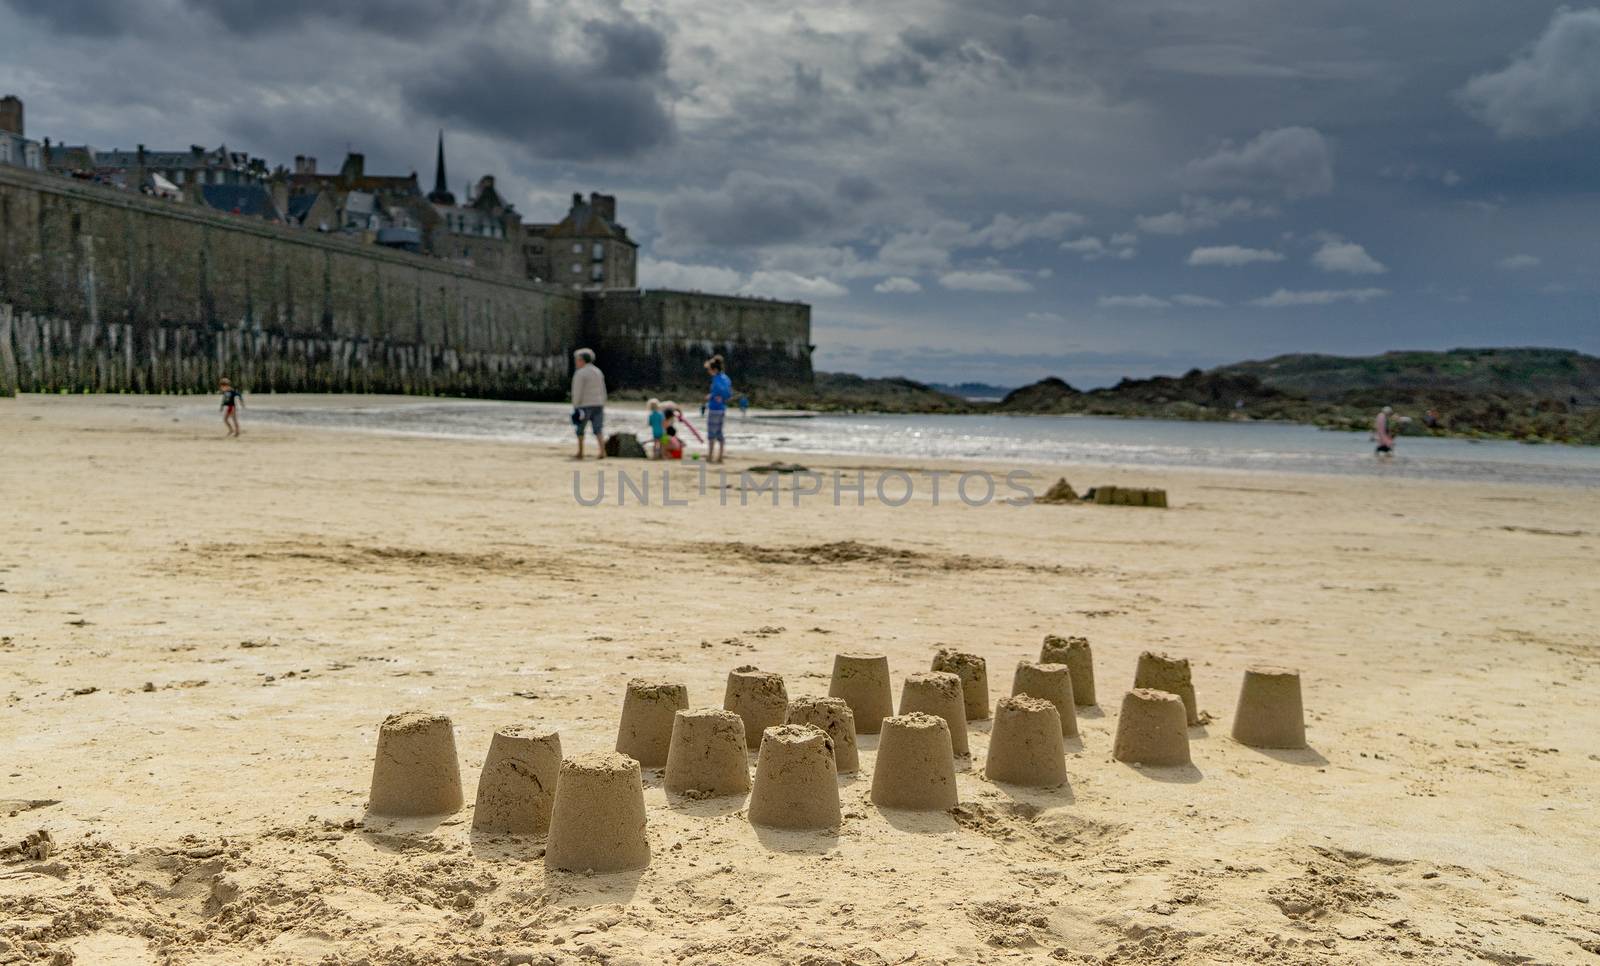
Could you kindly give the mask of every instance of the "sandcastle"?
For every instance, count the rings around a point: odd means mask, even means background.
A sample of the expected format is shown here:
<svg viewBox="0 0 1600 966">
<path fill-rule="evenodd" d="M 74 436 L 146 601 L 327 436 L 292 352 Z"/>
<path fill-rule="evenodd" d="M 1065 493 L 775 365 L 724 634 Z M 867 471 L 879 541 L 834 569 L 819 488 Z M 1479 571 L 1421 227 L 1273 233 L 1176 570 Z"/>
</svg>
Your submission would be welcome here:
<svg viewBox="0 0 1600 966">
<path fill-rule="evenodd" d="M 566 759 L 561 763 L 545 856 L 546 866 L 564 871 L 608 873 L 647 867 L 650 859 L 640 765 L 636 760 L 623 754 L 598 752 Z"/>
<path fill-rule="evenodd" d="M 1022 661 L 1018 663 L 1013 682 L 1013 695 L 1025 695 L 1050 702 L 1058 712 L 1063 737 L 1077 737 L 1079 733 L 1075 708 L 1073 683 L 1069 667 L 1065 664 Z"/>
<path fill-rule="evenodd" d="M 997 703 L 985 771 L 988 780 L 1032 787 L 1055 787 L 1067 781 L 1061 723 L 1056 705 L 1050 701 L 1025 695 L 1003 699 Z"/>
<path fill-rule="evenodd" d="M 664 786 L 669 792 L 706 797 L 744 794 L 750 787 L 748 759 L 745 741 L 745 723 L 736 713 L 718 708 L 676 711 L 671 742 L 664 775 Z"/>
<path fill-rule="evenodd" d="M 986 664 L 981 656 L 942 647 L 936 654 L 932 663 L 932 670 L 954 673 L 962 680 L 965 716 L 968 722 L 990 718 Z"/>
<path fill-rule="evenodd" d="M 894 714 L 892 691 L 887 656 L 879 654 L 845 653 L 835 656 L 829 694 L 833 697 L 843 698 L 849 706 L 855 720 L 857 731 L 862 734 L 875 734 L 879 732 L 882 719 Z"/>
<path fill-rule="evenodd" d="M 1121 707 L 1113 751 L 1113 758 L 1124 762 L 1157 766 L 1187 765 L 1191 762 L 1184 704 L 1178 696 L 1163 690 L 1137 688 L 1125 694 Z"/>
<path fill-rule="evenodd" d="M 1186 710 L 1186 721 L 1189 726 L 1200 725 L 1200 721 L 1195 693 L 1192 682 L 1190 663 L 1187 659 L 1146 651 L 1139 656 L 1134 687 L 1155 689 L 1175 694 L 1181 699 Z"/>
<path fill-rule="evenodd" d="M 1100 486 L 1093 489 L 1094 503 L 1104 505 L 1121 505 L 1166 508 L 1168 504 L 1166 491 L 1162 489 L 1154 489 L 1112 486 Z"/>
<path fill-rule="evenodd" d="M 526 725 L 501 728 L 494 735 L 479 779 L 472 825 L 473 831 L 544 835 L 548 830 L 562 759 L 560 738 L 557 732 Z"/>
<path fill-rule="evenodd" d="M 950 672 L 934 671 L 913 673 L 903 680 L 899 714 L 904 715 L 917 712 L 938 716 L 945 720 L 950 734 L 953 754 L 964 757 L 970 754 L 966 721 L 964 691 L 960 677 Z"/>
<path fill-rule="evenodd" d="M 760 748 L 755 778 L 748 807 L 748 818 L 752 824 L 789 829 L 813 829 L 836 828 L 842 821 L 832 741 L 822 729 L 813 726 L 791 724 L 766 729 Z"/>
<path fill-rule="evenodd" d="M 798 697 L 790 701 L 785 723 L 791 725 L 809 725 L 825 730 L 831 741 L 836 770 L 839 775 L 859 771 L 859 757 L 852 711 L 844 699 L 833 697 Z"/>
<path fill-rule="evenodd" d="M 943 718 L 924 713 L 915 712 L 884 719 L 870 794 L 872 802 L 880 807 L 916 810 L 946 810 L 958 804 L 958 798 L 949 728 Z"/>
<path fill-rule="evenodd" d="M 766 728 L 783 724 L 786 715 L 787 695 L 782 677 L 774 672 L 762 671 L 753 666 L 747 665 L 736 668 L 728 674 L 723 708 L 739 715 L 744 723 L 746 748 L 752 752 L 756 750 Z"/>
<path fill-rule="evenodd" d="M 687 686 L 680 684 L 664 683 L 635 679 L 627 683 L 616 746 L 616 751 L 633 757 L 641 766 L 654 768 L 665 766 L 670 745 L 675 713 L 688 708 Z"/>
<path fill-rule="evenodd" d="M 447 716 L 418 711 L 408 711 L 388 716 L 382 723 L 378 739 L 368 804 L 368 810 L 378 815 L 413 816 L 453 813 L 463 805 L 464 800 L 451 720 Z"/>
<path fill-rule="evenodd" d="M 1078 707 L 1089 707 L 1097 704 L 1092 654 L 1088 640 L 1080 636 L 1062 637 L 1055 635 L 1046 635 L 1041 650 L 1039 663 L 1057 663 L 1067 665 L 1071 672 L 1074 702 Z"/>
<path fill-rule="evenodd" d="M 1306 747 L 1304 717 L 1299 673 L 1295 670 L 1269 666 L 1254 666 L 1245 670 L 1232 730 L 1234 739 L 1248 746 L 1271 749 L 1302 749 Z"/>
</svg>

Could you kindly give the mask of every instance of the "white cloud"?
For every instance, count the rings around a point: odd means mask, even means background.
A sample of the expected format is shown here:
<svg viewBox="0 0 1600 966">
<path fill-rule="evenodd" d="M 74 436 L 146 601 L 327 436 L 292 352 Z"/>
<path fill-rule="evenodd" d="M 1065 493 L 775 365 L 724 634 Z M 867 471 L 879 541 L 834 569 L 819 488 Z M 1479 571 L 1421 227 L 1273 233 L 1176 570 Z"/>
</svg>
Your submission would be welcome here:
<svg viewBox="0 0 1600 966">
<path fill-rule="evenodd" d="M 1222 307 L 1225 303 L 1213 298 L 1191 294 L 1180 294 L 1172 296 L 1171 301 L 1176 304 L 1188 307 Z"/>
<path fill-rule="evenodd" d="M 1096 301 L 1098 306 L 1104 308 L 1163 309 L 1170 307 L 1171 303 L 1164 299 L 1147 294 L 1103 296 Z"/>
<path fill-rule="evenodd" d="M 1243 145 L 1225 144 L 1211 155 L 1191 162 L 1183 169 L 1186 180 L 1196 187 L 1250 192 L 1273 191 L 1292 199 L 1328 194 L 1334 186 L 1332 148 L 1322 134 L 1313 128 L 1296 126 L 1264 131 Z"/>
<path fill-rule="evenodd" d="M 1067 321 L 1065 317 L 1059 313 L 1046 311 L 1047 312 L 1029 312 L 1024 316 L 1027 321 L 1038 323 L 1063 323 Z"/>
<path fill-rule="evenodd" d="M 1315 266 L 1326 272 L 1354 274 L 1381 274 L 1387 271 L 1386 267 L 1374 258 L 1359 244 L 1333 239 L 1325 241 L 1320 249 L 1312 255 L 1312 261 Z"/>
<path fill-rule="evenodd" d="M 1138 234 L 1131 232 L 1114 233 L 1110 239 L 1110 244 L 1114 246 L 1131 246 L 1136 244 L 1138 239 Z"/>
<path fill-rule="evenodd" d="M 752 294 L 774 298 L 799 300 L 835 298 L 849 295 L 848 289 L 824 277 L 818 276 L 805 276 L 794 272 L 779 270 L 761 270 L 753 273 L 742 290 Z"/>
<path fill-rule="evenodd" d="M 892 276 L 880 282 L 874 286 L 874 291 L 881 293 L 893 293 L 908 294 L 922 291 L 922 286 L 913 279 L 905 276 Z"/>
<path fill-rule="evenodd" d="M 1199 267 L 1239 267 L 1257 263 L 1270 263 L 1284 261 L 1284 256 L 1276 251 L 1261 249 L 1255 249 L 1234 245 L 1198 247 L 1191 252 L 1186 261 L 1187 265 Z"/>
<path fill-rule="evenodd" d="M 1276 217 L 1281 213 L 1276 206 L 1241 197 L 1223 200 L 1202 196 L 1184 195 L 1180 201 L 1180 209 L 1162 214 L 1135 217 L 1135 225 L 1139 230 L 1151 234 L 1174 236 L 1214 228 L 1226 221 L 1239 219 Z"/>
<path fill-rule="evenodd" d="M 1062 242 L 1059 247 L 1065 251 L 1081 254 L 1086 256 L 1103 254 L 1107 248 L 1100 238 L 1093 236 L 1085 236 L 1075 239 Z"/>
<path fill-rule="evenodd" d="M 1330 290 L 1292 291 L 1280 288 L 1270 295 L 1252 300 L 1249 304 L 1260 307 L 1272 308 L 1302 306 L 1320 306 L 1343 302 L 1362 303 L 1388 295 L 1388 290 L 1377 288 Z"/>
<path fill-rule="evenodd" d="M 1502 138 L 1541 137 L 1577 130 L 1600 118 L 1600 9 L 1573 10 L 1565 8 L 1557 10 L 1542 36 L 1530 47 L 1518 53 L 1503 70 L 1473 77 L 1457 94 L 1462 104 Z"/>
<path fill-rule="evenodd" d="M 1061 243 L 1060 249 L 1079 254 L 1086 261 L 1097 261 L 1104 258 L 1115 258 L 1121 260 L 1127 260 L 1136 256 L 1138 250 L 1131 245 L 1137 236 L 1125 233 L 1114 236 L 1113 245 L 1117 247 L 1109 246 L 1096 236 L 1086 236 Z"/>
<path fill-rule="evenodd" d="M 739 289 L 743 283 L 743 275 L 736 270 L 721 266 L 685 263 L 642 257 L 639 262 L 638 271 L 639 282 L 642 287 L 714 292 L 730 292 Z"/>
<path fill-rule="evenodd" d="M 1033 286 L 1025 280 L 1001 271 L 952 271 L 941 276 L 939 282 L 945 289 L 998 293 L 1020 293 L 1033 291 Z"/>
<path fill-rule="evenodd" d="M 1085 224 L 1088 220 L 1080 215 L 1067 211 L 1055 211 L 1036 218 L 1021 218 L 1004 214 L 997 214 L 988 226 L 973 232 L 969 242 L 970 247 L 982 246 L 1000 250 L 1013 248 L 1030 241 L 1059 239 L 1072 230 Z"/>
<path fill-rule="evenodd" d="M 1500 259 L 1497 264 L 1501 270 L 1518 271 L 1534 268 L 1541 264 L 1541 259 L 1530 254 L 1520 253 Z"/>
</svg>

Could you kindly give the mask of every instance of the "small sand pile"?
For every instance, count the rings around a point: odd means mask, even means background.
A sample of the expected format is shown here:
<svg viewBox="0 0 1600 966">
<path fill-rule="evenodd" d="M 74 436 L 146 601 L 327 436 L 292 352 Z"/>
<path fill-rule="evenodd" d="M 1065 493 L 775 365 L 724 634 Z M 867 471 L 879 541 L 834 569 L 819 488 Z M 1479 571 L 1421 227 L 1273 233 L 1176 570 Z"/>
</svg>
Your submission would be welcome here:
<svg viewBox="0 0 1600 966">
<path fill-rule="evenodd" d="M 381 725 L 377 746 L 368 803 L 368 810 L 377 815 L 412 816 L 454 813 L 464 802 L 451 720 L 447 716 L 419 711 L 408 711 L 388 716 Z"/>
<path fill-rule="evenodd" d="M 25 861 L 42 861 L 54 853 L 57 847 L 54 837 L 48 830 L 39 829 L 26 835 L 20 840 L 0 848 L 0 861 L 10 862 Z"/>
<path fill-rule="evenodd" d="M 736 713 L 719 708 L 676 711 L 672 738 L 664 775 L 664 786 L 669 792 L 698 797 L 713 797 L 742 794 L 750 789 L 750 780 L 744 721 Z"/>
<path fill-rule="evenodd" d="M 1162 489 L 1151 489 L 1111 486 L 1099 486 L 1091 491 L 1095 504 L 1167 508 L 1168 504 L 1166 491 Z"/>
<path fill-rule="evenodd" d="M 1043 494 L 1034 498 L 1033 502 L 1044 504 L 1060 504 L 1073 503 L 1079 501 L 1079 496 L 1063 476 Z"/>
<path fill-rule="evenodd" d="M 733 669 L 728 675 L 723 709 L 737 713 L 744 722 L 746 748 L 756 751 L 765 728 L 783 724 L 786 715 L 787 695 L 783 679 L 779 674 L 760 670 L 751 664 Z"/>
<path fill-rule="evenodd" d="M 670 744 L 675 712 L 689 708 L 687 688 L 684 684 L 665 683 L 634 679 L 627 683 L 615 751 L 634 757 L 641 766 L 655 768 L 665 765 Z"/>
<path fill-rule="evenodd" d="M 1061 722 L 1056 706 L 1049 701 L 1027 696 L 1004 698 L 997 704 L 985 772 L 988 780 L 1032 787 L 1056 787 L 1067 781 Z"/>
<path fill-rule="evenodd" d="M 1234 739 L 1248 746 L 1271 749 L 1302 749 L 1306 747 L 1304 719 L 1299 672 L 1291 669 L 1268 666 L 1254 666 L 1245 670 L 1232 731 Z"/>
<path fill-rule="evenodd" d="M 988 719 L 990 714 L 986 666 L 984 658 L 970 653 L 942 647 L 935 655 L 931 670 L 956 674 L 962 681 L 965 715 L 968 722 Z"/>
<path fill-rule="evenodd" d="M 844 699 L 833 697 L 806 697 L 793 698 L 789 704 L 785 723 L 789 725 L 808 725 L 819 728 L 826 732 L 832 742 L 836 771 L 839 775 L 859 771 L 859 758 L 853 714 Z"/>
<path fill-rule="evenodd" d="M 1024 695 L 1049 701 L 1058 711 L 1063 737 L 1077 737 L 1079 733 L 1075 709 L 1073 685 L 1069 666 L 1063 664 L 1020 661 L 1016 670 L 1013 683 L 1013 696 Z"/>
<path fill-rule="evenodd" d="M 838 827 L 842 820 L 832 741 L 823 730 L 809 725 L 785 725 L 766 729 L 760 748 L 757 767 L 748 808 L 748 817 L 752 824 L 789 829 L 821 829 Z"/>
<path fill-rule="evenodd" d="M 881 654 L 843 653 L 835 656 L 829 695 L 844 699 L 849 706 L 859 734 L 878 734 L 882 719 L 894 714 L 893 700 L 887 656 Z"/>
<path fill-rule="evenodd" d="M 1191 762 L 1184 706 L 1179 696 L 1160 690 L 1137 688 L 1125 694 L 1118 721 L 1113 753 L 1115 759 L 1123 762 L 1159 766 L 1187 765 Z"/>
<path fill-rule="evenodd" d="M 1188 726 L 1198 726 L 1201 722 L 1191 675 L 1190 662 L 1184 658 L 1177 658 L 1161 653 L 1146 651 L 1140 655 L 1136 671 L 1135 688 L 1148 688 L 1165 691 L 1177 695 L 1182 701 L 1186 710 L 1186 718 Z"/>
<path fill-rule="evenodd" d="M 562 761 L 550 826 L 545 859 L 547 867 L 566 871 L 607 873 L 643 868 L 650 863 L 640 766 L 635 759 L 621 754 L 600 752 L 581 755 Z"/>
<path fill-rule="evenodd" d="M 494 735 L 479 780 L 472 824 L 473 831 L 544 835 L 548 830 L 562 759 L 561 739 L 555 731 L 527 725 L 515 725 L 498 730 Z"/>
<path fill-rule="evenodd" d="M 1088 639 L 1080 636 L 1063 637 L 1055 635 L 1046 635 L 1041 650 L 1040 663 L 1053 663 L 1066 664 L 1070 670 L 1075 704 L 1080 707 L 1090 707 L 1097 704 L 1092 652 Z"/>
<path fill-rule="evenodd" d="M 948 726 L 943 718 L 920 712 L 885 718 L 871 786 L 871 801 L 880 807 L 916 810 L 947 810 L 959 803 Z"/>
<path fill-rule="evenodd" d="M 964 757 L 970 755 L 963 688 L 960 676 L 949 672 L 932 671 L 909 674 L 903 682 L 899 713 L 904 716 L 916 712 L 938 716 L 945 720 L 950 733 L 953 754 Z"/>
</svg>

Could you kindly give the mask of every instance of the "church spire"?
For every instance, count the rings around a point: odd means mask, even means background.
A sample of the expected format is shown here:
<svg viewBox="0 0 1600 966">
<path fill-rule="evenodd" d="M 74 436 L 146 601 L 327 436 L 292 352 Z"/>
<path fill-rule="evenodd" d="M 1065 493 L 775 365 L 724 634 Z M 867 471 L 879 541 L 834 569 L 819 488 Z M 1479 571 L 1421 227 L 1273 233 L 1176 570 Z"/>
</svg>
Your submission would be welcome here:
<svg viewBox="0 0 1600 966">
<path fill-rule="evenodd" d="M 433 191 L 427 196 L 429 201 L 439 205 L 451 206 L 455 205 L 455 199 L 448 189 L 447 182 L 445 157 L 443 141 L 443 133 L 442 128 L 439 133 L 436 166 L 436 173 Z"/>
</svg>

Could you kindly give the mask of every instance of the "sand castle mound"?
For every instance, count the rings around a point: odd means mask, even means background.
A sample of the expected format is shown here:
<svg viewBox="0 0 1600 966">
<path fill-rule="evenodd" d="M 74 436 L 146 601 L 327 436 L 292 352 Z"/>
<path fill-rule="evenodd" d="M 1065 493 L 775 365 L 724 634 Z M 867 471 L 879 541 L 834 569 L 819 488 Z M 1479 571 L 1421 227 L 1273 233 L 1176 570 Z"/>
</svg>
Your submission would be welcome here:
<svg viewBox="0 0 1600 966">
<path fill-rule="evenodd" d="M 1077 636 L 1062 637 L 1055 635 L 1046 635 L 1041 650 L 1039 663 L 1065 664 L 1070 669 L 1075 703 L 1079 708 L 1097 705 L 1092 652 L 1089 642 L 1085 637 Z"/>
<path fill-rule="evenodd" d="M 748 809 L 749 820 L 757 825 L 794 829 L 820 829 L 837 827 L 842 820 L 832 741 L 822 729 L 808 725 L 785 725 L 766 729 L 760 748 L 756 773 Z"/>
<path fill-rule="evenodd" d="M 464 801 L 451 719 L 443 715 L 419 711 L 408 711 L 388 716 L 380 727 L 368 803 L 368 810 L 378 815 L 413 816 L 452 813 L 460 808 Z"/>
<path fill-rule="evenodd" d="M 1255 666 L 1245 670 L 1232 731 L 1234 739 L 1248 746 L 1271 749 L 1302 749 L 1306 747 L 1304 716 L 1299 672 L 1291 669 L 1269 666 Z"/>
<path fill-rule="evenodd" d="M 736 668 L 729 673 L 725 692 L 724 709 L 738 714 L 744 723 L 746 747 L 752 752 L 757 750 L 765 728 L 783 724 L 787 710 L 787 696 L 784 682 L 780 674 L 760 670 L 754 666 L 747 665 Z"/>
<path fill-rule="evenodd" d="M 1064 737 L 1075 737 L 1079 734 L 1070 668 L 1064 664 L 1020 661 L 1016 670 L 1013 682 L 1013 695 L 1024 695 L 1048 701 L 1056 708 Z"/>
<path fill-rule="evenodd" d="M 956 674 L 962 680 L 965 715 L 968 722 L 988 719 L 990 715 L 986 663 L 983 657 L 966 652 L 945 648 L 937 652 L 932 663 L 932 670 Z"/>
<path fill-rule="evenodd" d="M 562 761 L 553 808 L 545 857 L 547 867 L 566 871 L 607 873 L 647 867 L 650 860 L 640 766 L 635 759 L 621 754 L 601 752 L 581 755 Z"/>
<path fill-rule="evenodd" d="M 1025 696 L 1004 698 L 997 704 L 985 772 L 991 781 L 1034 787 L 1056 787 L 1067 781 L 1061 722 L 1056 706 L 1048 700 Z"/>
<path fill-rule="evenodd" d="M 683 684 L 655 682 L 635 678 L 627 683 L 615 751 L 634 757 L 643 767 L 661 767 L 665 765 L 670 744 L 675 712 L 688 708 L 687 687 Z"/>
<path fill-rule="evenodd" d="M 957 805 L 958 797 L 948 725 L 942 717 L 914 712 L 885 719 L 876 760 L 870 795 L 872 802 L 880 807 L 916 810 L 945 810 Z"/>
<path fill-rule="evenodd" d="M 938 716 L 945 720 L 950 734 L 953 754 L 964 757 L 970 755 L 966 717 L 964 691 L 960 677 L 950 672 L 932 671 L 909 674 L 903 681 L 899 714 L 906 715 L 917 712 Z"/>
<path fill-rule="evenodd" d="M 1166 654 L 1147 651 L 1140 655 L 1136 671 L 1135 688 L 1147 688 L 1165 691 L 1177 695 L 1182 701 L 1186 710 L 1186 722 L 1190 727 L 1201 724 L 1191 673 L 1190 662 L 1185 658 L 1176 658 Z"/>
<path fill-rule="evenodd" d="M 859 734 L 875 734 L 879 732 L 882 719 L 894 714 L 892 691 L 887 656 L 880 654 L 844 653 L 835 656 L 829 695 L 844 699 L 849 705 Z"/>
<path fill-rule="evenodd" d="M 1112 756 L 1117 760 L 1129 763 L 1162 766 L 1186 765 L 1191 761 L 1184 705 L 1178 696 L 1166 691 L 1137 688 L 1125 694 L 1121 707 Z"/>
<path fill-rule="evenodd" d="M 713 797 L 746 793 L 750 787 L 748 756 L 745 741 L 745 723 L 737 713 L 720 709 L 696 709 L 676 712 L 672 737 L 664 777 L 664 786 L 669 792 L 698 797 Z"/>
<path fill-rule="evenodd" d="M 479 780 L 472 824 L 474 831 L 543 835 L 548 831 L 562 759 L 561 740 L 556 732 L 526 724 L 499 729 L 494 735 Z"/>
<path fill-rule="evenodd" d="M 819 728 L 826 732 L 832 742 L 836 771 L 839 775 L 859 771 L 859 755 L 852 711 L 844 699 L 833 697 L 799 697 L 790 701 L 785 723 L 791 725 L 808 725 Z"/>
</svg>

